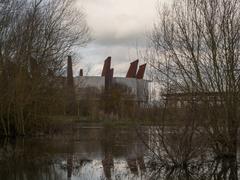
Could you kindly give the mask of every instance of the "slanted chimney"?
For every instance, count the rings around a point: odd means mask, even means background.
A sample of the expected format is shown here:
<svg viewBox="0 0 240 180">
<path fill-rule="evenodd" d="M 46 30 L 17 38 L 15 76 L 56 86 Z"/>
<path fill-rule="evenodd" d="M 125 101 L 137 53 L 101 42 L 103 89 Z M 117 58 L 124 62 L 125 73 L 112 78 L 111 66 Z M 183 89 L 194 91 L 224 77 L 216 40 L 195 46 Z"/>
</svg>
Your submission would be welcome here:
<svg viewBox="0 0 240 180">
<path fill-rule="evenodd" d="M 136 75 L 137 79 L 143 79 L 145 73 L 146 65 L 147 64 L 142 64 L 144 65 L 140 65 L 139 68 L 138 72 L 137 73 L 137 77 Z"/>
<path fill-rule="evenodd" d="M 104 64 L 102 72 L 102 76 L 106 76 L 109 70 L 110 70 L 111 64 L 111 57 L 109 56 L 104 62 Z"/>
<path fill-rule="evenodd" d="M 108 70 L 106 75 L 105 78 L 105 90 L 108 90 L 112 85 L 113 76 L 114 70 L 113 68 L 112 68 Z"/>
<path fill-rule="evenodd" d="M 140 60 L 137 60 L 132 62 L 131 61 L 129 69 L 126 76 L 128 78 L 135 78 L 136 76 L 137 69 L 138 65 L 138 61 Z"/>
</svg>

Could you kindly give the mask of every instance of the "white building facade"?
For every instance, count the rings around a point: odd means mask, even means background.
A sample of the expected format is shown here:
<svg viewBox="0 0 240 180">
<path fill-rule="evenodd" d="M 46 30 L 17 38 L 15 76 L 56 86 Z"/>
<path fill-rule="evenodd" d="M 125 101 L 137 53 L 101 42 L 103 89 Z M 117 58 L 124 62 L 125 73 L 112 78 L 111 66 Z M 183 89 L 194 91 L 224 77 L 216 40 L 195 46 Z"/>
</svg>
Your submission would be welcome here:
<svg viewBox="0 0 240 180">
<path fill-rule="evenodd" d="M 130 92 L 131 95 L 133 95 L 135 100 L 139 102 L 148 102 L 149 94 L 148 85 L 149 81 L 148 80 L 132 78 L 118 77 L 113 77 L 112 80 L 112 86 L 117 85 L 121 85 L 127 87 Z M 94 89 L 102 93 L 105 89 L 105 77 L 99 76 L 79 76 L 74 78 L 74 83 L 77 95 L 77 99 L 85 98 L 84 97 L 84 93 L 81 93 L 87 90 Z"/>
</svg>

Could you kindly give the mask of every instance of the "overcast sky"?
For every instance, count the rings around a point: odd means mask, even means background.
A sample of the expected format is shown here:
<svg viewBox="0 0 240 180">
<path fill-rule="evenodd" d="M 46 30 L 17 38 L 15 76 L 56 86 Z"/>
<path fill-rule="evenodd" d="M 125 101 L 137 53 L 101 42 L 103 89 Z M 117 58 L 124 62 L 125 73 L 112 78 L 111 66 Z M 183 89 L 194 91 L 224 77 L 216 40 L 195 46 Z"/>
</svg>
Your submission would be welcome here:
<svg viewBox="0 0 240 180">
<path fill-rule="evenodd" d="M 103 63 L 107 56 L 112 56 L 112 67 L 114 67 L 114 76 L 125 76 L 129 66 L 129 62 L 138 59 L 137 50 L 145 47 L 147 39 L 146 34 L 150 31 L 153 26 L 154 20 L 156 20 L 156 6 L 157 0 L 78 0 L 77 4 L 84 10 L 88 24 L 91 30 L 93 40 L 87 47 L 80 50 L 81 55 L 82 57 L 75 71 L 80 67 L 85 67 L 84 71 L 86 72 L 86 66 L 90 67 L 89 75 L 100 75 L 102 69 Z"/>
</svg>

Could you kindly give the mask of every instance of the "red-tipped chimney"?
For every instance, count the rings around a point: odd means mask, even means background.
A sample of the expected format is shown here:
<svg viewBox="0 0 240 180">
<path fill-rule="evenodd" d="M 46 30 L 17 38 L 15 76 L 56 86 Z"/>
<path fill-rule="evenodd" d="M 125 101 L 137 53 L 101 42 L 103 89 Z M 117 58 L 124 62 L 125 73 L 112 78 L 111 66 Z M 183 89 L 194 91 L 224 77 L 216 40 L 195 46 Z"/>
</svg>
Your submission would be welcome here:
<svg viewBox="0 0 240 180">
<path fill-rule="evenodd" d="M 129 69 L 126 76 L 128 78 L 135 78 L 136 76 L 137 69 L 139 60 L 136 60 L 132 62 L 131 61 Z"/>
<path fill-rule="evenodd" d="M 102 72 L 102 76 L 106 76 L 108 72 L 109 70 L 110 72 L 111 62 L 111 57 L 109 56 L 104 62 L 104 64 Z"/>
<path fill-rule="evenodd" d="M 139 68 L 138 72 L 137 73 L 137 77 L 136 75 L 137 79 L 143 79 L 145 73 L 146 65 L 147 64 L 142 64 L 144 65 L 140 65 Z"/>
</svg>

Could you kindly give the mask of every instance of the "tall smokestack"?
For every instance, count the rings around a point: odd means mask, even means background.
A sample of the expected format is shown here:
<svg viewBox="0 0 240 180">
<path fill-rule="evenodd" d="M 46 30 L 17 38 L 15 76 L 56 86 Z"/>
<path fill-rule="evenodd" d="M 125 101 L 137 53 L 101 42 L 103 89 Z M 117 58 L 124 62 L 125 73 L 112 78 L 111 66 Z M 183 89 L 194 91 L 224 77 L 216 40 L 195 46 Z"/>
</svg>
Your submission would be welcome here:
<svg viewBox="0 0 240 180">
<path fill-rule="evenodd" d="M 73 87 L 73 75 L 72 64 L 72 60 L 71 56 L 68 56 L 67 69 L 67 86 L 69 87 Z"/>
<path fill-rule="evenodd" d="M 126 76 L 128 78 L 135 78 L 136 76 L 137 69 L 138 65 L 138 61 L 140 60 L 135 60 L 137 61 L 132 61 L 134 62 L 130 63 L 130 66 Z"/>
<path fill-rule="evenodd" d="M 72 60 L 71 56 L 68 56 L 67 69 L 67 81 L 66 94 L 65 98 L 66 96 L 66 113 L 72 115 L 73 115 L 76 110 L 76 102 L 74 86 L 73 75 L 72 64 Z"/>
</svg>

